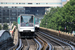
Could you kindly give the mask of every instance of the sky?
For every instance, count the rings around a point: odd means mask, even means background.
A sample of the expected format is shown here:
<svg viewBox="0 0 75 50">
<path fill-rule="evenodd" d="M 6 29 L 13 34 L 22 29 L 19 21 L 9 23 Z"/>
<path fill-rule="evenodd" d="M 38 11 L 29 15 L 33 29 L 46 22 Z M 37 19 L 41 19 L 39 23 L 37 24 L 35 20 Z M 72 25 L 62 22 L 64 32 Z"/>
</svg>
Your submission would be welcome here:
<svg viewBox="0 0 75 50">
<path fill-rule="evenodd" d="M 67 0 L 62 0 L 62 2 L 66 1 Z"/>
</svg>

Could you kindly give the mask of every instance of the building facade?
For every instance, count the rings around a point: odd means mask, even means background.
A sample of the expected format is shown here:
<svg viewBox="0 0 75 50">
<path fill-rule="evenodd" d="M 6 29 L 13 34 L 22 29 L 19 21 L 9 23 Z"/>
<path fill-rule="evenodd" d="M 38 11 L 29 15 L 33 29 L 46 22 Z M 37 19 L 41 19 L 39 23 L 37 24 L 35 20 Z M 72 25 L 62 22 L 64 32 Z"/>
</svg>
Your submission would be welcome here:
<svg viewBox="0 0 75 50">
<path fill-rule="evenodd" d="M 17 21 L 17 16 L 19 16 L 21 14 L 34 14 L 36 17 L 43 18 L 43 17 L 45 13 L 45 8 L 52 7 L 57 7 L 57 6 L 61 7 L 62 5 L 62 0 L 12 0 L 14 1 L 10 0 L 0 0 L 0 23 L 9 23 L 15 21 Z"/>
<path fill-rule="evenodd" d="M 34 14 L 36 17 L 40 17 L 44 15 L 45 13 L 45 8 L 47 7 L 25 7 L 25 14 Z"/>
<path fill-rule="evenodd" d="M 62 3 L 63 6 L 69 1 L 71 0 L 65 0 L 67 1 L 63 2 Z"/>
<path fill-rule="evenodd" d="M 17 17 L 21 14 L 25 14 L 25 8 L 12 7 L 8 8 L 10 7 L 0 7 L 0 23 L 11 23 L 9 22 L 13 23 L 11 22 L 16 21 L 17 23 Z"/>
<path fill-rule="evenodd" d="M 11 23 L 9 22 L 13 23 L 11 22 L 16 21 L 17 23 L 17 17 L 21 14 L 33 14 L 37 17 L 43 17 L 43 16 L 45 13 L 45 7 L 19 7 L 21 8 L 17 7 L 0 7 L 0 23 Z"/>
</svg>

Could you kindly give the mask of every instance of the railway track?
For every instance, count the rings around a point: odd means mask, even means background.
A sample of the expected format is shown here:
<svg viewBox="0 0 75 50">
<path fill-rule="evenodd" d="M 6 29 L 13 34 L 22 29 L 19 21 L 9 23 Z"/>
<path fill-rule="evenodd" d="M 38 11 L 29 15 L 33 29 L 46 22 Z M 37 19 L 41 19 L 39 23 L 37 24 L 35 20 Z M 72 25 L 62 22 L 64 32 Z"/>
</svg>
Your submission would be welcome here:
<svg viewBox="0 0 75 50">
<path fill-rule="evenodd" d="M 40 42 L 41 46 L 41 48 L 39 45 L 40 49 L 38 50 L 49 50 L 49 46 L 48 42 L 39 37 L 35 38 Z M 50 48 L 51 48 L 51 47 L 50 46 Z"/>
<path fill-rule="evenodd" d="M 73 42 L 69 40 L 64 39 L 57 36 L 53 35 L 47 31 L 41 31 L 44 32 L 51 36 L 55 36 L 54 37 L 59 39 L 72 45 L 75 47 L 75 42 Z"/>
<path fill-rule="evenodd" d="M 37 46 L 36 42 L 32 39 L 22 39 L 23 46 L 22 50 L 36 50 Z"/>
<path fill-rule="evenodd" d="M 62 41 L 63 40 L 58 39 L 55 37 L 48 35 L 47 36 L 47 32 L 45 35 L 45 32 L 42 32 L 40 31 L 36 33 L 37 35 L 43 39 L 45 39 L 52 47 L 52 49 L 57 50 L 55 49 L 60 50 L 74 50 L 74 47 L 71 45 L 67 43 Z"/>
<path fill-rule="evenodd" d="M 30 39 L 23 38 L 21 39 L 19 35 L 19 42 L 17 47 L 14 48 L 17 50 L 74 50 L 74 48 L 71 44 L 67 44 L 69 43 L 63 41 L 63 40 L 60 39 L 62 38 L 59 38 L 53 35 L 51 35 L 47 32 L 43 31 L 40 31 L 35 33 L 37 36 L 36 38 Z"/>
<path fill-rule="evenodd" d="M 19 39 L 18 37 L 19 41 L 18 46 L 16 46 L 12 49 L 19 50 L 48 50 L 49 48 L 49 46 L 47 42 L 38 37 L 36 38 L 31 39 L 21 38 L 20 33 L 19 35 Z"/>
<path fill-rule="evenodd" d="M 47 34 L 56 38 L 59 39 L 67 44 L 72 47 L 73 50 L 75 50 L 75 42 L 73 42 L 69 40 L 61 38 L 57 36 L 53 35 L 48 31 L 43 30 L 45 31 L 43 31 L 42 29 L 41 31 L 46 33 Z M 63 37 L 64 37 L 64 36 L 63 35 Z"/>
<path fill-rule="evenodd" d="M 20 33 L 19 35 L 19 39 L 21 39 L 22 45 L 21 46 L 21 50 L 36 50 L 38 45 L 37 44 L 35 40 L 33 39 L 21 38 Z"/>
<path fill-rule="evenodd" d="M 37 37 L 38 38 L 30 39 L 20 39 L 22 43 L 19 43 L 19 45 L 17 49 L 15 50 L 47 50 L 48 49 L 48 45 L 47 42 L 43 41 L 41 38 Z"/>
</svg>

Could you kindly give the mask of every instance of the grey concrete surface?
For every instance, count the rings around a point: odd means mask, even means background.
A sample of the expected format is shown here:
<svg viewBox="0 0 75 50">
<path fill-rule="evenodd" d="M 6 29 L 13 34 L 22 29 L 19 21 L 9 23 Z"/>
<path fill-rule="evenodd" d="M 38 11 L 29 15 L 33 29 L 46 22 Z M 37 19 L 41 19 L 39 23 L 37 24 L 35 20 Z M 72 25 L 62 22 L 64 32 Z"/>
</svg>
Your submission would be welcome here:
<svg viewBox="0 0 75 50">
<path fill-rule="evenodd" d="M 16 31 L 14 33 L 14 42 L 13 42 L 16 46 L 18 42 L 18 30 L 16 28 Z"/>
</svg>

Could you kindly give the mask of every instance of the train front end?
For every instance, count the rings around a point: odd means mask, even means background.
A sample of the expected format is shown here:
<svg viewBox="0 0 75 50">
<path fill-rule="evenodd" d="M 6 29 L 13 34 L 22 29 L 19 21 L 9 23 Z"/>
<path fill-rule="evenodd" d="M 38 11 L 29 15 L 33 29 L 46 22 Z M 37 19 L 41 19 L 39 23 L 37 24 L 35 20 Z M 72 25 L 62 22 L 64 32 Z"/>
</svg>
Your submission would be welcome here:
<svg viewBox="0 0 75 50">
<path fill-rule="evenodd" d="M 25 36 L 29 36 L 34 35 L 35 29 L 35 19 L 34 15 L 26 14 L 24 15 L 20 15 L 18 18 L 18 30 L 20 33 L 20 35 Z"/>
</svg>

